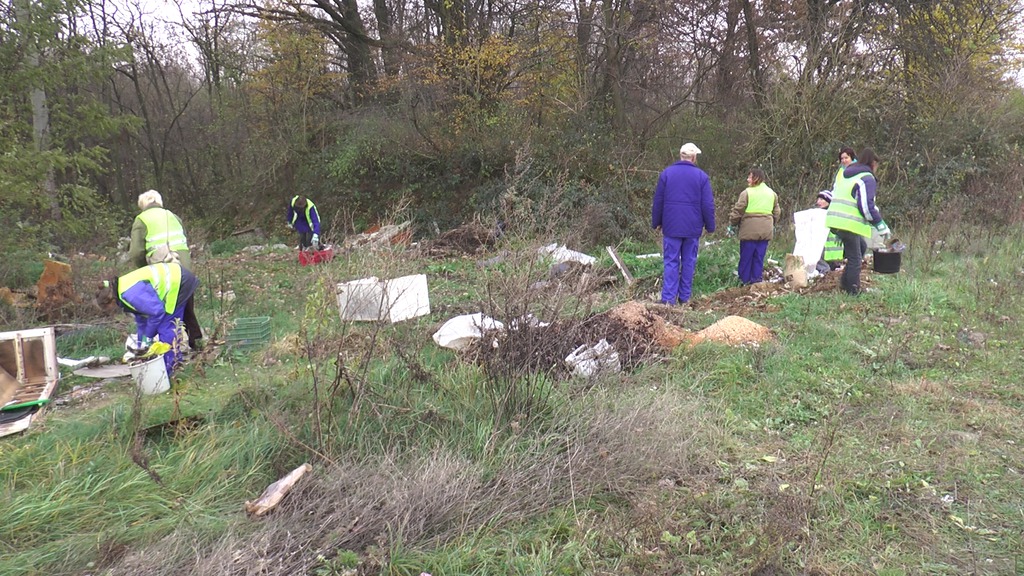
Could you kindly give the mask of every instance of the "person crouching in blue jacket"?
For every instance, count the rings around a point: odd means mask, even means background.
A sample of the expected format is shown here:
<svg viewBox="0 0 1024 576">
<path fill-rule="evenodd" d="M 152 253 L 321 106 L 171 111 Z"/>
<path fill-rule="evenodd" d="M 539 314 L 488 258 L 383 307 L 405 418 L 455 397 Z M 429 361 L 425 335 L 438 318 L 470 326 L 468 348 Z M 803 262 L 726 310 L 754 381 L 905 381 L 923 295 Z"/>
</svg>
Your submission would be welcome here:
<svg viewBox="0 0 1024 576">
<path fill-rule="evenodd" d="M 178 359 L 175 351 L 178 347 L 176 324 L 182 322 L 186 302 L 193 295 L 199 284 L 198 278 L 191 272 L 176 262 L 148 265 L 106 282 L 96 301 L 104 309 L 112 308 L 115 303 L 125 311 L 134 314 L 139 342 L 146 349 L 157 335 L 161 341 L 172 346 L 163 356 L 168 376 L 172 374 Z"/>
<path fill-rule="evenodd" d="M 317 209 L 313 203 L 304 196 L 298 195 L 293 197 L 289 203 L 286 216 L 287 226 L 298 233 L 300 242 L 300 250 L 312 247 L 319 250 L 320 245 L 319 237 L 321 224 Z"/>
<path fill-rule="evenodd" d="M 663 283 L 661 303 L 671 305 L 688 302 L 692 292 L 692 282 L 698 251 L 700 237 L 705 229 L 709 234 L 715 231 L 715 214 L 713 194 L 708 175 L 696 165 L 696 156 L 702 152 L 694 143 L 686 143 L 681 147 L 678 161 L 665 168 L 660 174 L 653 199 L 651 227 L 661 231 L 663 236 Z"/>
</svg>

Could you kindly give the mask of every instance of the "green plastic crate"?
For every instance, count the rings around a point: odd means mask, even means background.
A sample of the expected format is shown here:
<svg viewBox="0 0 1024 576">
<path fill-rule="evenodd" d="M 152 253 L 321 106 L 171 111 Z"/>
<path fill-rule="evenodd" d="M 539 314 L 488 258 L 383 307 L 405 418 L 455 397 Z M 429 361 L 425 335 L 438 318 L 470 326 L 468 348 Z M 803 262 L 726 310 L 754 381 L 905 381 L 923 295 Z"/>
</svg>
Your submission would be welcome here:
<svg viewBox="0 0 1024 576">
<path fill-rule="evenodd" d="M 249 347 L 253 347 L 265 344 L 269 341 L 270 331 L 270 317 L 254 317 L 250 318 L 239 318 L 234 320 L 232 329 L 227 336 L 227 340 L 228 344 L 240 348 Z"/>
</svg>

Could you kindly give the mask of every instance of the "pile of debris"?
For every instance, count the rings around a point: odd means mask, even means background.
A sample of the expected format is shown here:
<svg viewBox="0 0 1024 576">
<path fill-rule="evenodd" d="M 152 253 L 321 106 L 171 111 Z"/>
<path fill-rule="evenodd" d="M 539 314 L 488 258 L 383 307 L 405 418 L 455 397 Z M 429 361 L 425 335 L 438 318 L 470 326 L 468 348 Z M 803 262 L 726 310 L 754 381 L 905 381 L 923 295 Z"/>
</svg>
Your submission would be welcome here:
<svg viewBox="0 0 1024 576">
<path fill-rule="evenodd" d="M 477 254 L 493 246 L 501 234 L 501 229 L 492 227 L 488 227 L 478 221 L 473 221 L 440 234 L 437 238 L 424 243 L 424 252 L 429 256 L 439 258 L 465 254 Z"/>
<path fill-rule="evenodd" d="M 452 318 L 433 335 L 439 345 L 460 351 L 469 360 L 480 364 L 492 375 L 512 377 L 535 373 L 543 373 L 559 379 L 575 376 L 592 376 L 602 372 L 634 369 L 645 361 L 683 345 L 691 346 L 708 340 L 732 345 L 756 345 L 774 338 L 769 329 L 739 316 L 729 316 L 697 332 L 690 332 L 671 323 L 642 302 L 630 301 L 609 310 L 584 319 L 565 319 L 548 323 L 529 317 L 505 323 L 479 313 Z"/>
</svg>

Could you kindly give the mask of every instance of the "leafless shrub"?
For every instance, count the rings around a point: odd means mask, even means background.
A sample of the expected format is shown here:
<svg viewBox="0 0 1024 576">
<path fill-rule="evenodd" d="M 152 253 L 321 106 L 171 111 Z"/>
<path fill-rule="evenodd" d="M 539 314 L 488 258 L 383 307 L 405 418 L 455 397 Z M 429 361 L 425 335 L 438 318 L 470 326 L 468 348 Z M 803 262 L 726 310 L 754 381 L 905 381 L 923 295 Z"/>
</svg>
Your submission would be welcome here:
<svg viewBox="0 0 1024 576">
<path fill-rule="evenodd" d="M 598 402 L 575 407 L 583 410 L 560 419 L 561 424 L 553 429 L 525 430 L 509 445 L 498 471 L 443 449 L 425 457 L 391 454 L 368 460 L 342 462 L 321 468 L 287 497 L 275 511 L 260 521 L 246 520 L 215 542 L 208 542 L 185 527 L 149 547 L 127 556 L 109 571 L 111 575 L 267 575 L 308 573 L 322 557 L 330 558 L 340 550 L 360 551 L 380 563 L 388 562 L 387 551 L 399 541 L 406 548 L 432 547 L 475 532 L 485 525 L 497 530 L 554 509 L 582 502 L 599 493 L 611 493 L 624 498 L 637 498 L 667 477 L 677 486 L 703 482 L 712 470 L 718 439 L 702 419 L 700 403 L 671 394 L 658 393 L 624 403 Z"/>
</svg>

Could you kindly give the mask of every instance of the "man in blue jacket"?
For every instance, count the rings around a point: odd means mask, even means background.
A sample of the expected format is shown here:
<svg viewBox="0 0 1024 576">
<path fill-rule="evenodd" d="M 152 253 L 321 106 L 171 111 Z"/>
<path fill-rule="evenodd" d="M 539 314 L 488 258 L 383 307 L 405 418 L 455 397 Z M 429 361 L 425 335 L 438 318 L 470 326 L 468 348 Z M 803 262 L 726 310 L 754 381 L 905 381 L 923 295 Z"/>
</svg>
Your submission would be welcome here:
<svg viewBox="0 0 1024 576">
<path fill-rule="evenodd" d="M 692 282 L 698 251 L 700 237 L 705 229 L 709 234 L 716 230 L 713 193 L 708 175 L 696 165 L 696 156 L 702 152 L 694 143 L 686 143 L 680 149 L 679 160 L 663 170 L 659 177 L 652 204 L 652 228 L 661 231 L 663 236 L 663 284 L 661 303 L 671 305 L 688 302 L 692 291 Z"/>
</svg>

